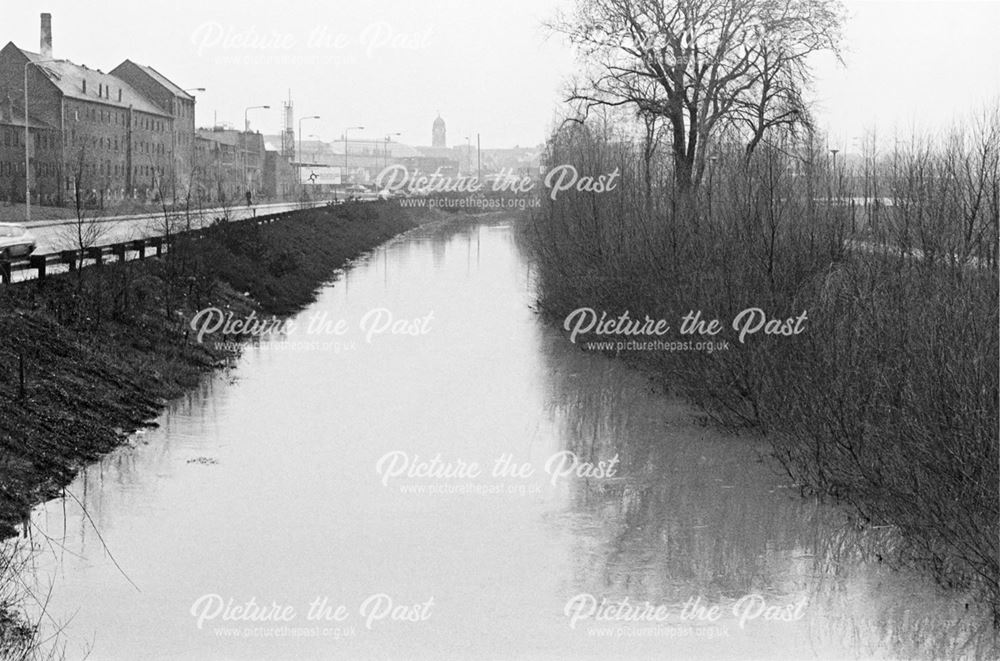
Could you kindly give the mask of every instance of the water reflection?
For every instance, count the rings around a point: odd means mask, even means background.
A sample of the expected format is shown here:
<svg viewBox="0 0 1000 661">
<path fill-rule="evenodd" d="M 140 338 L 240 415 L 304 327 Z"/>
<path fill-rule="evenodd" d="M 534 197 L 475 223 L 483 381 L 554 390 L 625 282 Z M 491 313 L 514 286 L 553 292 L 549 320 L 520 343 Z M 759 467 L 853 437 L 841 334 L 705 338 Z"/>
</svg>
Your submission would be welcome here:
<svg viewBox="0 0 1000 661">
<path fill-rule="evenodd" d="M 299 330 L 250 346 L 232 372 L 215 375 L 163 414 L 159 428 L 135 436 L 132 445 L 83 470 L 65 498 L 36 509 L 29 530 L 43 552 L 36 557 L 39 593 L 52 586 L 51 626 L 64 625 L 69 659 L 92 646 L 95 658 L 259 659 L 649 659 L 668 653 L 677 658 L 833 658 L 969 656 L 986 653 L 986 639 L 960 600 L 941 595 L 924 578 L 889 572 L 871 560 L 878 536 L 856 531 L 838 511 L 805 499 L 760 456 L 760 440 L 728 436 L 697 424 L 690 410 L 617 362 L 579 351 L 532 314 L 531 274 L 506 223 L 478 225 L 458 222 L 415 232 L 358 260 L 300 316 Z M 213 622 L 198 630 L 190 610 L 207 593 L 296 605 L 301 613 L 319 595 L 353 608 L 378 592 L 410 606 L 434 597 L 433 616 L 426 621 L 382 623 L 341 636 L 228 636 Z M 501 454 L 536 468 L 534 475 L 431 483 L 452 491 L 416 493 L 427 481 L 401 479 L 382 485 L 375 467 L 390 452 L 492 465 Z M 433 332 L 421 337 L 378 336 L 369 343 L 355 331 L 326 349 L 304 330 L 311 314 L 324 313 L 356 322 L 368 311 L 382 306 L 401 319 L 434 313 Z M 577 595 L 666 606 L 673 617 L 662 626 L 588 620 L 571 627 L 566 604 Z M 542 469 L 553 454 L 565 450 L 592 464 L 619 457 L 613 477 L 552 480 Z M 783 608 L 806 598 L 803 618 L 790 622 L 736 621 L 731 606 L 753 593 Z M 691 599 L 719 608 L 719 620 L 682 622 L 677 615 Z M 964 649 L 948 643 L 970 638 Z"/>
<path fill-rule="evenodd" d="M 643 377 L 608 359 L 561 353 L 556 337 L 553 350 L 545 352 L 552 382 L 547 405 L 568 447 L 593 461 L 618 454 L 625 476 L 619 481 L 579 481 L 573 494 L 574 524 L 592 534 L 578 539 L 575 590 L 592 590 L 610 598 L 673 604 L 678 609 L 693 596 L 731 607 L 747 595 L 760 594 L 771 603 L 790 604 L 806 599 L 805 619 L 797 627 L 802 640 L 774 648 L 773 656 L 797 657 L 793 649 L 822 657 L 995 658 L 998 640 L 985 612 L 955 594 L 939 590 L 919 574 L 893 571 L 879 562 L 897 544 L 892 530 L 860 528 L 841 510 L 801 497 L 797 488 L 767 458 L 762 440 L 730 436 L 700 426 L 690 410 L 675 398 L 655 392 Z"/>
</svg>

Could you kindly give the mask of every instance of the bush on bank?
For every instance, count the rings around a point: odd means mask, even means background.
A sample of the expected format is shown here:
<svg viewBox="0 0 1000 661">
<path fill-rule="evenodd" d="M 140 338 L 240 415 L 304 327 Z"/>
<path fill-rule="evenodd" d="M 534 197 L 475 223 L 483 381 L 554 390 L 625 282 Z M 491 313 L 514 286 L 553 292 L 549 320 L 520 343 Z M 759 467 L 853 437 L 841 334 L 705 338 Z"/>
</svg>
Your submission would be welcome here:
<svg viewBox="0 0 1000 661">
<path fill-rule="evenodd" d="M 867 524 L 895 527 L 902 542 L 894 559 L 929 567 L 944 584 L 973 590 L 1000 611 L 998 556 L 998 291 L 997 266 L 1000 124 L 995 113 L 971 131 L 958 131 L 939 140 L 916 141 L 904 152 L 881 155 L 869 152 L 858 169 L 833 168 L 829 153 L 811 143 L 791 140 L 760 150 L 747 162 L 739 145 L 719 146 L 696 193 L 688 197 L 673 189 L 670 164 L 605 127 L 575 125 L 556 133 L 548 145 L 548 164 L 573 164 L 583 177 L 619 171 L 619 185 L 603 193 L 570 190 L 550 198 L 523 231 L 539 273 L 539 308 L 557 324 L 578 307 L 672 321 L 670 339 L 677 339 L 677 321 L 691 310 L 726 323 L 744 308 L 759 307 L 773 317 L 790 318 L 807 311 L 805 331 L 791 337 L 756 334 L 740 344 L 731 328 L 718 336 L 729 340 L 729 350 L 619 353 L 683 392 L 721 424 L 764 432 L 789 475 L 812 491 L 849 502 Z"/>
</svg>

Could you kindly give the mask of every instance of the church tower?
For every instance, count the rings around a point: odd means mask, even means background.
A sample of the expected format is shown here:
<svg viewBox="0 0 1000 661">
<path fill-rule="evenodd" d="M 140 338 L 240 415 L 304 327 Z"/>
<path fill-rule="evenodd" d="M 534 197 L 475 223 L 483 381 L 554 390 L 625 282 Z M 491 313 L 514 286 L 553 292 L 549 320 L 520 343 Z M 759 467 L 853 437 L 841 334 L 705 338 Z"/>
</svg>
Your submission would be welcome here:
<svg viewBox="0 0 1000 661">
<path fill-rule="evenodd" d="M 432 135 L 432 147 L 444 148 L 447 146 L 446 141 L 446 129 L 444 120 L 441 117 L 439 113 L 438 116 L 433 122 Z"/>
</svg>

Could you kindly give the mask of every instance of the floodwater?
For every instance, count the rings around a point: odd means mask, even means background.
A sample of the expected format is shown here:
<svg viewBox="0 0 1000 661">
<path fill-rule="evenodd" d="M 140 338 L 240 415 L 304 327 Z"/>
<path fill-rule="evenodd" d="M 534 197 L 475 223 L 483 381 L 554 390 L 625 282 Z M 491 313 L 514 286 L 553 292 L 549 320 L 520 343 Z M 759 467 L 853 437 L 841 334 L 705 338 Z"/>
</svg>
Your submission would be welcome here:
<svg viewBox="0 0 1000 661">
<path fill-rule="evenodd" d="M 73 659 L 229 659 L 756 659 L 953 657 L 983 653 L 979 622 L 958 596 L 943 594 L 924 576 L 891 571 L 874 560 L 886 531 L 859 532 L 837 510 L 806 499 L 764 455 L 761 440 L 728 435 L 701 424 L 693 411 L 616 361 L 583 352 L 534 314 L 531 270 L 505 221 L 423 228 L 398 238 L 351 266 L 287 327 L 248 347 L 236 365 L 170 406 L 154 428 L 82 472 L 63 497 L 36 508 L 27 535 L 35 546 L 33 588 L 46 607 L 41 628 Z"/>
</svg>

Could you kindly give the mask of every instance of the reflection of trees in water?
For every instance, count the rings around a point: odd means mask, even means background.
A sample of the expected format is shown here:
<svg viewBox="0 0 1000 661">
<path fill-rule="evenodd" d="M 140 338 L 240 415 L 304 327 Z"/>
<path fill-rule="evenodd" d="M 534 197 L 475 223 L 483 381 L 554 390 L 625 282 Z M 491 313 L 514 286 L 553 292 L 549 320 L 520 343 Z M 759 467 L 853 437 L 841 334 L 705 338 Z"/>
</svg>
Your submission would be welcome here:
<svg viewBox="0 0 1000 661">
<path fill-rule="evenodd" d="M 562 350 L 556 342 L 551 351 L 549 409 L 566 448 L 595 463 L 619 455 L 621 468 L 615 480 L 577 480 L 572 488 L 573 524 L 580 533 L 575 554 L 579 565 L 572 590 L 592 592 L 608 598 L 679 605 L 697 595 L 711 603 L 727 604 L 747 594 L 758 593 L 784 605 L 806 595 L 809 634 L 821 651 L 823 643 L 846 645 L 860 655 L 887 654 L 908 658 L 995 657 L 997 647 L 990 623 L 957 595 L 938 592 L 930 579 L 905 570 L 894 572 L 882 561 L 892 557 L 897 541 L 892 529 L 861 529 L 842 510 L 805 498 L 758 453 L 756 442 L 698 426 L 686 405 L 651 394 L 645 379 L 616 362 Z"/>
</svg>

